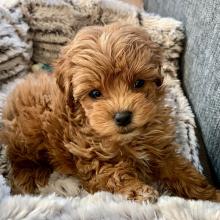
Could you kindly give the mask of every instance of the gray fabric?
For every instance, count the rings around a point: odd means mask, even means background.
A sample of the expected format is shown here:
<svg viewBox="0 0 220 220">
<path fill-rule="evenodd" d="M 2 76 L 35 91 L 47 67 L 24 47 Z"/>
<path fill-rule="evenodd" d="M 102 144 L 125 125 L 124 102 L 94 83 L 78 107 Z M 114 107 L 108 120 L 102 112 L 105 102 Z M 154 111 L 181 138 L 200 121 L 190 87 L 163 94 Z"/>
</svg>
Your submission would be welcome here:
<svg viewBox="0 0 220 220">
<path fill-rule="evenodd" d="M 210 161 L 215 172 L 215 176 L 219 185 L 220 185 L 220 55 L 220 0 L 202 0 L 198 1 L 186 0 L 165 0 L 145 0 L 145 9 L 149 12 L 157 13 L 163 16 L 171 16 L 183 22 L 186 28 L 187 41 L 185 53 L 183 59 L 183 66 L 182 70 L 183 74 L 183 83 L 187 94 L 194 109 L 199 126 L 200 126 Z"/>
<path fill-rule="evenodd" d="M 12 9 L 8 9 L 1 6 L 1 0 L 0 1 L 0 86 L 1 88 L 1 83 L 16 76 L 22 76 L 27 72 L 29 64 L 32 54 L 32 42 L 28 33 L 29 29 L 28 25 L 23 19 L 23 15 L 20 7 L 15 7 Z"/>
</svg>

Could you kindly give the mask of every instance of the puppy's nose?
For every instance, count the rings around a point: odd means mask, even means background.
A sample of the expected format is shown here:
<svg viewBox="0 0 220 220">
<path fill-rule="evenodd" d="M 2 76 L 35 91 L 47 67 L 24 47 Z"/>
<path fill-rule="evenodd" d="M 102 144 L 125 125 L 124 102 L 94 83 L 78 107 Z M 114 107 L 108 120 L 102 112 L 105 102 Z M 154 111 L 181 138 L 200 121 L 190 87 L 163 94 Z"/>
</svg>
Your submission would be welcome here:
<svg viewBox="0 0 220 220">
<path fill-rule="evenodd" d="M 114 118 L 115 122 L 118 126 L 126 126 L 130 123 L 131 123 L 132 116 L 132 112 L 128 111 L 124 111 L 122 112 L 118 112 L 116 113 Z"/>
</svg>

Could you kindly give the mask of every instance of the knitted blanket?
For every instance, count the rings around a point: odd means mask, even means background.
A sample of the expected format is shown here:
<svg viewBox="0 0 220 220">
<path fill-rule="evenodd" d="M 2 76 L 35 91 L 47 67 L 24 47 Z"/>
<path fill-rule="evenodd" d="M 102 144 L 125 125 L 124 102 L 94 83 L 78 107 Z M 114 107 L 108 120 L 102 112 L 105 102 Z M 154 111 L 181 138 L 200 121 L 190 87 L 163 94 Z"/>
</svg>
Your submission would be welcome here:
<svg viewBox="0 0 220 220">
<path fill-rule="evenodd" d="M 0 78 L 1 82 L 0 93 L 0 114 L 8 93 L 21 80 L 20 72 L 15 63 L 24 67 L 22 72 L 27 73 L 27 69 L 34 63 L 39 63 L 50 64 L 58 55 L 61 48 L 75 35 L 78 30 L 84 26 L 93 25 L 102 25 L 118 21 L 125 22 L 141 26 L 148 32 L 153 41 L 157 42 L 164 50 L 162 70 L 167 88 L 166 101 L 167 105 L 171 106 L 173 117 L 176 127 L 176 141 L 180 146 L 179 151 L 194 164 L 197 169 L 202 172 L 202 168 L 199 161 L 198 152 L 198 145 L 195 133 L 195 125 L 194 116 L 187 100 L 183 93 L 180 82 L 178 78 L 178 60 L 182 52 L 184 36 L 182 23 L 171 18 L 161 18 L 160 16 L 149 14 L 142 10 L 124 3 L 114 0 L 21 0 L 23 1 L 15 0 L 17 2 L 9 9 L 0 7 L 0 16 L 0 36 L 5 31 L 4 37 L 0 38 Z M 101 218 L 112 219 L 127 219 L 131 218 L 142 219 L 166 219 L 166 215 L 160 215 L 162 209 L 166 210 L 168 216 L 173 216 L 169 219 L 181 219 L 182 215 L 191 217 L 182 219 L 196 219 L 194 211 L 194 204 L 200 215 L 206 205 L 214 208 L 212 210 L 218 217 L 220 213 L 216 211 L 217 205 L 213 203 L 189 202 L 179 199 L 164 197 L 155 205 L 138 204 L 133 202 L 129 202 L 120 197 L 104 193 L 92 195 L 88 195 L 83 198 L 61 198 L 54 195 L 43 197 L 19 196 L 10 196 L 8 187 L 6 191 L 4 179 L 0 185 L 0 212 L 2 207 L 7 207 L 7 214 L 0 219 L 6 219 L 10 218 L 15 219 L 15 215 L 20 216 L 16 219 L 50 219 L 54 218 L 65 219 L 97 219 Z M 5 148 L 8 146 L 0 146 L 0 173 L 6 177 L 10 169 L 10 166 L 5 155 Z M 53 191 L 58 191 L 60 180 L 63 183 L 69 179 L 57 180 L 51 178 L 49 183 L 50 187 L 41 190 L 47 194 Z M 188 207 L 184 210 L 184 215 L 179 210 L 181 205 Z M 175 212 L 167 212 L 171 207 L 175 207 Z M 80 191 L 75 189 L 74 195 L 77 196 Z M 16 42 L 21 44 L 7 44 L 7 42 Z M 93 203 L 98 197 L 99 204 Z M 133 211 L 141 209 L 140 214 Z M 16 22 L 11 22 L 11 19 L 17 19 Z M 94 211 L 98 215 L 90 215 Z M 9 28 L 4 30 L 4 25 Z M 8 52 L 13 51 L 13 56 Z M 1 56 L 5 56 L 2 62 Z M 15 31 L 10 31 L 14 28 Z"/>
</svg>

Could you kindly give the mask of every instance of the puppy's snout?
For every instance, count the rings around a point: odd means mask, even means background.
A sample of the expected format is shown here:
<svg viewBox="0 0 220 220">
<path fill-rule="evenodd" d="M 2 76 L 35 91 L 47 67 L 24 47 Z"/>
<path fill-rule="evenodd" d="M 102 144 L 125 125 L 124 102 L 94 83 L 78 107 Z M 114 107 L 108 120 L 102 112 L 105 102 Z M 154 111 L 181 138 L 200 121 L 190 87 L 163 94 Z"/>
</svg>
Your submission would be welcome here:
<svg viewBox="0 0 220 220">
<path fill-rule="evenodd" d="M 132 117 L 132 112 L 128 111 L 121 111 L 123 112 L 118 112 L 116 113 L 114 118 L 115 122 L 118 126 L 126 126 L 131 123 Z"/>
</svg>

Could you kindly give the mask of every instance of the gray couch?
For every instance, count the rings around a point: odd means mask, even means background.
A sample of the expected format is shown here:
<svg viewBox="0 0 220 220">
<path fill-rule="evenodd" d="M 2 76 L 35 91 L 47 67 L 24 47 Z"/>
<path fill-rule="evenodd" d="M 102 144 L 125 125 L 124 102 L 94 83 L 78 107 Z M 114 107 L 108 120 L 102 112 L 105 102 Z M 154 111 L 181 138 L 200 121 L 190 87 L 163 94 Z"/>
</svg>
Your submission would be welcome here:
<svg viewBox="0 0 220 220">
<path fill-rule="evenodd" d="M 145 0 L 145 9 L 146 11 L 159 14 L 163 16 L 171 16 L 183 22 L 185 26 L 187 39 L 182 61 L 181 75 L 184 88 L 193 108 L 201 134 L 214 176 L 214 182 L 220 187 L 220 1 L 218 0 Z"/>
</svg>

